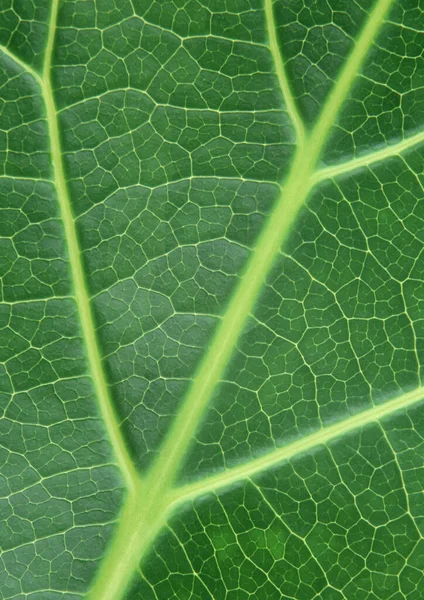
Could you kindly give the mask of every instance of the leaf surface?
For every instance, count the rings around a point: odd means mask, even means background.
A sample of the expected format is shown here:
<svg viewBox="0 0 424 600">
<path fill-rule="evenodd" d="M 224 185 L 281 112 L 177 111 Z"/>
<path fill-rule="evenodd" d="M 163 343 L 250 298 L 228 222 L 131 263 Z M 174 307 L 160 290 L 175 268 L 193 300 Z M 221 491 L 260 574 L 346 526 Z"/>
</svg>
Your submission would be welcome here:
<svg viewBox="0 0 424 600">
<path fill-rule="evenodd" d="M 193 0 L 186 2 L 39 0 L 19 5 L 7 0 L 1 29 L 0 212 L 1 342 L 0 346 L 1 598 L 40 600 L 164 600 L 168 599 L 419 600 L 424 565 L 423 524 L 423 246 L 423 17 L 418 1 L 324 2 L 289 0 Z"/>
</svg>

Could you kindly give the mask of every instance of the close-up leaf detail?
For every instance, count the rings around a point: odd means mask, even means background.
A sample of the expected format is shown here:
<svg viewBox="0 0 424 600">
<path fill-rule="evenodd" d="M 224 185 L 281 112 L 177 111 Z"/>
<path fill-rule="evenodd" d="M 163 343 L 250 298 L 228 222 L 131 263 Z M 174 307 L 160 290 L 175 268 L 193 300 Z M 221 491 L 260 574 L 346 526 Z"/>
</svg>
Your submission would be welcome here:
<svg viewBox="0 0 424 600">
<path fill-rule="evenodd" d="M 420 0 L 2 0 L 0 16 L 0 599 L 10 600 L 423 600 L 424 587 L 424 10 Z"/>
</svg>

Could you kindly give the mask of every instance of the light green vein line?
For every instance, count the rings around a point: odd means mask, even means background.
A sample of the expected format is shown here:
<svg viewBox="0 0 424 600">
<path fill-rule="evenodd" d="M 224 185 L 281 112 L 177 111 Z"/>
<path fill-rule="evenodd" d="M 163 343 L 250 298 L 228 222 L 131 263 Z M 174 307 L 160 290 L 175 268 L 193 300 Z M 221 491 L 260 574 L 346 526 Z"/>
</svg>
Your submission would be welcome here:
<svg viewBox="0 0 424 600">
<path fill-rule="evenodd" d="M 91 308 L 85 282 L 80 249 L 69 197 L 63 165 L 57 116 L 51 81 L 51 64 L 59 0 L 53 0 L 52 5 L 42 85 L 46 111 L 57 196 L 62 218 L 69 256 L 70 267 L 74 290 L 89 364 L 97 398 L 103 419 L 129 492 L 134 491 L 136 487 L 138 479 L 137 473 L 126 448 L 116 417 L 102 366 Z"/>
<path fill-rule="evenodd" d="M 388 146 L 380 150 L 370 153 L 358 158 L 339 164 L 321 169 L 314 174 L 312 179 L 314 184 L 324 180 L 348 173 L 360 168 L 370 166 L 375 163 L 393 157 L 398 156 L 402 153 L 410 149 L 424 141 L 424 130 L 399 142 Z"/>
<path fill-rule="evenodd" d="M 152 540 L 153 532 L 157 531 L 169 504 L 169 494 L 186 451 L 214 390 L 230 358 L 247 318 L 257 299 L 265 278 L 293 222 L 309 191 L 308 158 L 305 154 L 299 154 L 295 160 L 291 174 L 277 201 L 276 206 L 261 235 L 244 274 L 202 362 L 183 404 L 174 420 L 155 462 L 144 479 L 143 496 L 135 506 L 132 513 L 128 510 L 112 543 L 89 596 L 89 600 L 118 600 L 123 597 L 130 573 L 134 572 L 140 559 L 146 552 Z M 303 179 L 298 176 L 299 170 L 306 175 Z"/>
<path fill-rule="evenodd" d="M 270 49 L 273 59 L 277 77 L 286 107 L 288 113 L 296 132 L 297 139 L 297 143 L 301 145 L 305 140 L 305 134 L 304 125 L 297 108 L 293 97 L 278 43 L 276 26 L 273 8 L 273 0 L 265 0 L 265 16 L 268 36 Z"/>
<path fill-rule="evenodd" d="M 371 423 L 376 422 L 398 411 L 406 409 L 424 399 L 424 388 L 420 388 L 404 394 L 394 399 L 361 412 L 342 421 L 326 427 L 316 432 L 250 462 L 233 468 L 227 471 L 200 481 L 177 488 L 174 492 L 174 503 L 184 501 L 191 498 L 232 485 L 244 478 L 249 478 L 284 461 L 306 452 L 319 445 L 324 445 L 355 430 L 362 428 Z"/>
<path fill-rule="evenodd" d="M 312 132 L 307 144 L 307 150 L 317 156 L 319 155 L 327 139 L 327 135 L 330 129 L 334 124 L 341 107 L 346 98 L 347 94 L 350 89 L 355 78 L 360 72 L 365 59 L 374 40 L 394 0 L 378 0 L 355 45 L 343 68 L 339 74 L 336 82 L 324 106 L 321 114 Z"/>
<path fill-rule="evenodd" d="M 29 65 L 24 62 L 6 47 L 2 45 L 0 45 L 1 52 L 10 59 L 18 65 L 22 70 L 26 72 L 34 78 L 38 83 L 41 87 L 43 82 L 40 75 Z"/>
</svg>

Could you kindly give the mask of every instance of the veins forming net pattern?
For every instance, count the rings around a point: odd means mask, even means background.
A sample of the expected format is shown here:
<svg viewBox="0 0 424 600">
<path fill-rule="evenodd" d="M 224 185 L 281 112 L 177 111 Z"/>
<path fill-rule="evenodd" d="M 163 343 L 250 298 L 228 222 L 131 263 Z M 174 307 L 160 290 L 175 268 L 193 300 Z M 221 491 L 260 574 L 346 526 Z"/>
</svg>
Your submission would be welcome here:
<svg viewBox="0 0 424 600">
<path fill-rule="evenodd" d="M 417 0 L 3 0 L 0 30 L 0 330 L 0 596 L 6 600 L 174 600 L 422 600 L 424 560 L 424 428 L 422 368 L 424 361 L 424 91 L 424 15 Z"/>
</svg>

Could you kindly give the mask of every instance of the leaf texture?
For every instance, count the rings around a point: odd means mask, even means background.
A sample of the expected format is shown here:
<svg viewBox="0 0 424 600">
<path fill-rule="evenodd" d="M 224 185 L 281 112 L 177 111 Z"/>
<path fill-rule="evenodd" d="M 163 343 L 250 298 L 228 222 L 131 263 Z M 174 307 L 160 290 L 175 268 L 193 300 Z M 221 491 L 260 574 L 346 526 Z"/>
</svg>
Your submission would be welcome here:
<svg viewBox="0 0 424 600">
<path fill-rule="evenodd" d="M 0 33 L 0 279 L 0 403 L 0 597 L 9 600 L 210 600 L 421 600 L 424 563 L 424 435 L 422 366 L 424 362 L 423 222 L 424 16 L 418 0 L 163 0 L 33 0 L 23 3 L 5 0 Z"/>
</svg>

